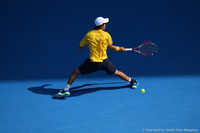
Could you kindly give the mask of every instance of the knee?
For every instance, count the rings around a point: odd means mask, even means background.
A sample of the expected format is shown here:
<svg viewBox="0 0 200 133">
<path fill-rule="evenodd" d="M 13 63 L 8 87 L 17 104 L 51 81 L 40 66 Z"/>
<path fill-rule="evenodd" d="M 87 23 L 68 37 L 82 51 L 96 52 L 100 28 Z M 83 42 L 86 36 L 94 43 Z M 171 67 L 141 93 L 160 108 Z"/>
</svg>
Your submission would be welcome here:
<svg viewBox="0 0 200 133">
<path fill-rule="evenodd" d="M 78 75 L 80 74 L 80 72 L 78 68 L 77 67 L 74 71 L 75 74 Z"/>
<path fill-rule="evenodd" d="M 120 71 L 116 70 L 115 73 L 115 75 L 119 75 Z"/>
</svg>

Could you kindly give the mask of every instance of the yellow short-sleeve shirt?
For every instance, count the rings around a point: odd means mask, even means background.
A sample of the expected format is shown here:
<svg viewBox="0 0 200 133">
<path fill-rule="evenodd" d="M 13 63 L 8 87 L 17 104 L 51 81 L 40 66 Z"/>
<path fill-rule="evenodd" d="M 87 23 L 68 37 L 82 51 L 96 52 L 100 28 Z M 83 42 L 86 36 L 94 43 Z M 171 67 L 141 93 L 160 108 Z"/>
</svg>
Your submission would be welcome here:
<svg viewBox="0 0 200 133">
<path fill-rule="evenodd" d="M 113 42 L 111 37 L 109 33 L 104 31 L 100 29 L 98 30 L 93 30 L 89 31 L 81 41 L 79 45 L 82 47 L 86 47 L 87 42 L 90 50 L 90 58 L 91 62 L 103 62 L 104 59 L 108 58 L 107 55 L 107 46 L 112 45 Z"/>
</svg>

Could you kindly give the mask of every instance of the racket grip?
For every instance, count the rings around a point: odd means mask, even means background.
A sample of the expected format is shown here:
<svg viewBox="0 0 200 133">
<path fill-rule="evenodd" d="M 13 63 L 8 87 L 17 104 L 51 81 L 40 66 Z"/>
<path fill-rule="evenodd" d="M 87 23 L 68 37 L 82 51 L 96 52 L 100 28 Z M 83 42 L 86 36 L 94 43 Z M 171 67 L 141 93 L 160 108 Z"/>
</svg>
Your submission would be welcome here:
<svg viewBox="0 0 200 133">
<path fill-rule="evenodd" d="M 133 48 L 125 48 L 126 51 L 133 51 Z"/>
</svg>

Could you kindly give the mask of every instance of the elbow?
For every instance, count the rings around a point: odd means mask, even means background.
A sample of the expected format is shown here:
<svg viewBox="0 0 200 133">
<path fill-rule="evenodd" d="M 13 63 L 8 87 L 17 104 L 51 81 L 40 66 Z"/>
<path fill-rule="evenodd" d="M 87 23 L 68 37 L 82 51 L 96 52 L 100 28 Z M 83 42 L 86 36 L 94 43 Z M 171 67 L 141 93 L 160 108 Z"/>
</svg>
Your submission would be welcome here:
<svg viewBox="0 0 200 133">
<path fill-rule="evenodd" d="M 80 50 L 84 48 L 79 45 L 78 49 Z"/>
<path fill-rule="evenodd" d="M 109 48 L 107 49 L 112 50 L 112 47 L 110 46 L 107 47 Z"/>
</svg>

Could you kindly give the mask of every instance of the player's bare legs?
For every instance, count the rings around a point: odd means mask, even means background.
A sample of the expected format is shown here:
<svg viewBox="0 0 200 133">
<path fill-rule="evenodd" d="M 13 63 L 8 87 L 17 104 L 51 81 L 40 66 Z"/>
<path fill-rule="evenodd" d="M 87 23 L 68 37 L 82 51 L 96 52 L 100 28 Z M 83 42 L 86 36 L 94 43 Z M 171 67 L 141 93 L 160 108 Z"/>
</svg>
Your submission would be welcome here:
<svg viewBox="0 0 200 133">
<path fill-rule="evenodd" d="M 131 87 L 135 89 L 136 87 L 137 89 L 138 83 L 138 82 L 134 79 L 127 76 L 127 75 L 120 71 L 116 70 L 115 75 L 119 77 L 123 80 L 127 81 L 131 83 Z"/>
<path fill-rule="evenodd" d="M 122 80 L 129 81 L 130 77 L 127 76 L 127 75 L 120 71 L 116 70 L 115 75 L 121 78 Z"/>
<path fill-rule="evenodd" d="M 60 90 L 61 91 L 57 93 L 59 94 L 55 94 L 54 97 L 59 98 L 63 98 L 69 96 L 70 96 L 70 94 L 69 90 L 71 85 L 75 80 L 76 78 L 80 73 L 78 68 L 76 68 L 71 75 L 65 88 Z"/>
<path fill-rule="evenodd" d="M 78 75 L 80 75 L 79 69 L 77 68 L 76 68 L 71 75 L 69 79 L 67 84 L 71 85 L 75 80 Z"/>
</svg>

